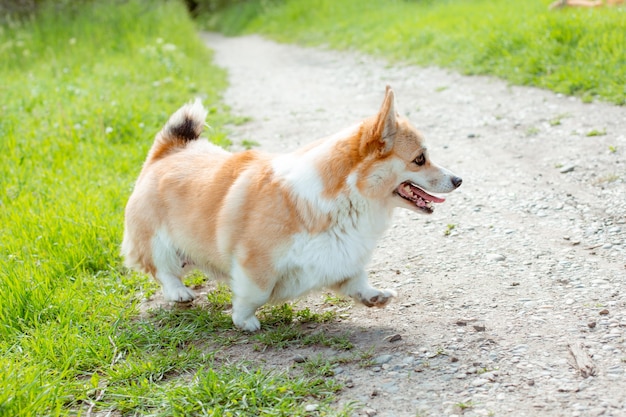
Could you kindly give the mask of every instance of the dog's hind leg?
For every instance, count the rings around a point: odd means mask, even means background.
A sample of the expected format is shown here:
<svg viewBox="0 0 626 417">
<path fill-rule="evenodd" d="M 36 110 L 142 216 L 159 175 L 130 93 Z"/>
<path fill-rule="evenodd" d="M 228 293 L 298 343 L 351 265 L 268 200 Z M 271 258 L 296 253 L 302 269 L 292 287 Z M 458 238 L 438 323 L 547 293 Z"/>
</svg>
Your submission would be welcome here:
<svg viewBox="0 0 626 417">
<path fill-rule="evenodd" d="M 194 292 L 183 284 L 180 277 L 183 275 L 183 261 L 180 256 L 169 237 L 165 231 L 158 231 L 155 235 L 152 241 L 152 248 L 153 260 L 156 271 L 155 278 L 161 283 L 164 297 L 167 301 L 182 302 L 187 302 L 193 300 L 195 296 Z"/>
<path fill-rule="evenodd" d="M 352 298 L 368 307 L 385 307 L 391 299 L 397 295 L 396 291 L 389 289 L 378 289 L 371 286 L 368 282 L 367 272 L 363 271 L 362 273 L 352 278 L 344 280 L 332 287 L 336 291 Z"/>
<path fill-rule="evenodd" d="M 271 290 L 267 291 L 262 289 L 253 281 L 248 276 L 245 270 L 235 261 L 231 270 L 232 281 L 231 282 L 231 289 L 233 293 L 232 310 L 232 320 L 236 327 L 242 330 L 252 332 L 260 329 L 260 323 L 255 314 L 257 309 L 269 301 L 271 294 Z"/>
</svg>

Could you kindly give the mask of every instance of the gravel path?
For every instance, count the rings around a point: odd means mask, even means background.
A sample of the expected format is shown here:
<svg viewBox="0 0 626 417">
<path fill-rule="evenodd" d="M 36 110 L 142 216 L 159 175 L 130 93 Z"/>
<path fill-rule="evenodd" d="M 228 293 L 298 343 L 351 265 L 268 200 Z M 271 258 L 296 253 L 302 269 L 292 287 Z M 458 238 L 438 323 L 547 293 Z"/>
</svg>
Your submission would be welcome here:
<svg viewBox="0 0 626 417">
<path fill-rule="evenodd" d="M 597 103 L 589 104 L 541 90 L 510 86 L 499 80 L 483 77 L 466 77 L 446 70 L 397 65 L 353 53 L 329 51 L 277 44 L 256 36 L 226 38 L 213 34 L 203 34 L 218 63 L 229 71 L 231 85 L 224 98 L 235 114 L 252 117 L 249 123 L 232 127 L 232 141 L 254 140 L 269 151 L 285 151 L 339 130 L 378 111 L 386 83 L 395 89 L 398 106 L 426 136 L 433 158 L 464 178 L 463 186 L 429 217 L 398 210 L 392 227 L 380 244 L 369 269 L 372 282 L 396 288 L 400 296 L 386 309 L 349 308 L 341 321 L 320 326 L 319 332 L 350 333 L 357 351 L 371 352 L 371 367 L 355 361 L 335 366 L 335 376 L 348 387 L 340 393 L 337 408 L 356 400 L 355 415 L 398 416 L 626 416 L 626 108 Z M 296 355 L 338 355 L 335 351 L 314 350 L 250 352 L 270 365 L 289 367 Z M 303 302 L 323 308 L 325 301 L 316 294 Z"/>
</svg>

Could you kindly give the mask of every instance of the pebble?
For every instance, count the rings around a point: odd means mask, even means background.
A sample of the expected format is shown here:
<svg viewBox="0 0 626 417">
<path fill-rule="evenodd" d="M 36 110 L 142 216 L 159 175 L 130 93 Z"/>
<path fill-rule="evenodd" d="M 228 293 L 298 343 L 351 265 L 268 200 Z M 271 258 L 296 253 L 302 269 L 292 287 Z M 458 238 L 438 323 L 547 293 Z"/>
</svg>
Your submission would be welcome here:
<svg viewBox="0 0 626 417">
<path fill-rule="evenodd" d="M 390 337 L 389 337 L 388 341 L 390 342 L 394 342 L 398 341 L 402 339 L 402 336 L 399 334 L 395 334 Z"/>
<path fill-rule="evenodd" d="M 294 357 L 293 360 L 296 363 L 303 363 L 307 361 L 307 357 L 299 355 L 298 355 Z"/>
<path fill-rule="evenodd" d="M 313 412 L 318 410 L 319 406 L 319 404 L 309 404 L 305 406 L 305 411 L 308 412 Z"/>
<path fill-rule="evenodd" d="M 489 380 L 487 379 L 481 378 L 477 378 L 472 381 L 471 385 L 475 387 L 479 387 L 489 382 Z"/>
<path fill-rule="evenodd" d="M 361 415 L 368 417 L 372 417 L 377 415 L 377 411 L 375 409 L 368 407 L 366 407 L 361 410 Z"/>
<path fill-rule="evenodd" d="M 384 355 L 377 356 L 377 357 L 373 359 L 373 363 L 379 365 L 385 364 L 391 361 L 392 357 L 392 355 L 388 354 L 382 354 Z"/>
<path fill-rule="evenodd" d="M 499 254 L 495 253 L 490 253 L 486 255 L 486 259 L 490 261 L 499 262 L 503 261 L 506 259 L 504 255 Z"/>
</svg>

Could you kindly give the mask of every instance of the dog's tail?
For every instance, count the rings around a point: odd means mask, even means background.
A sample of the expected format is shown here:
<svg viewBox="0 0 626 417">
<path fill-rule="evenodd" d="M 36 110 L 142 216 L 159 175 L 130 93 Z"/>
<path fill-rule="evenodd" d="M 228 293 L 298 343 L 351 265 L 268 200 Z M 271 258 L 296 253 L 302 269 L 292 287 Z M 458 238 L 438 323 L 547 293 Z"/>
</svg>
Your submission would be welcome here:
<svg viewBox="0 0 626 417">
<path fill-rule="evenodd" d="M 196 100 L 185 105 L 176 111 L 170 118 L 161 131 L 157 134 L 153 145 L 148 155 L 148 161 L 154 161 L 162 158 L 177 149 L 183 148 L 190 142 L 199 138 L 203 130 L 207 113 L 206 109 L 203 106 L 200 99 Z"/>
</svg>

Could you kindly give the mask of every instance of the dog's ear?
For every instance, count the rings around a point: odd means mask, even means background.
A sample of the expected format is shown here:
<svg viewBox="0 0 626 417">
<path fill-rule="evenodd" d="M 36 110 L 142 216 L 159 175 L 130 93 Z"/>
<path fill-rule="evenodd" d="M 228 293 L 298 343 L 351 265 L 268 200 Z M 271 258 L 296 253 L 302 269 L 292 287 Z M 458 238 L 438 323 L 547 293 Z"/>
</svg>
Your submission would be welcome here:
<svg viewBox="0 0 626 417">
<path fill-rule="evenodd" d="M 387 85 L 385 97 L 376 119 L 374 127 L 374 136 L 379 142 L 385 153 L 389 152 L 393 146 L 395 137 L 398 127 L 398 121 L 397 112 L 395 106 L 395 96 L 393 91 L 389 85 Z"/>
</svg>

